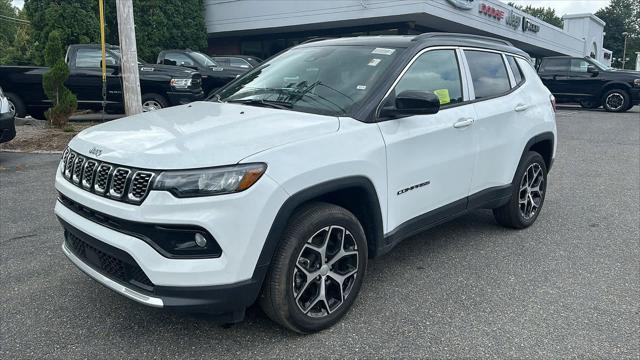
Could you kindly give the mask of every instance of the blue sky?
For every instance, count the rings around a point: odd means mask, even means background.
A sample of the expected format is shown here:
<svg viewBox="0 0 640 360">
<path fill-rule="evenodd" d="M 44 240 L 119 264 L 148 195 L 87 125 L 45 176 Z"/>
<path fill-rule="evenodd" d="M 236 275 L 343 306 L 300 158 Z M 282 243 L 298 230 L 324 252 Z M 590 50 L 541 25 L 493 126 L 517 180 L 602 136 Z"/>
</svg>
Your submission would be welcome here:
<svg viewBox="0 0 640 360">
<path fill-rule="evenodd" d="M 511 1 L 525 6 L 528 5 L 550 7 L 554 8 L 559 16 L 569 13 L 591 13 L 595 12 L 599 9 L 608 5 L 611 0 L 500 0 L 504 3 Z M 24 4 L 24 0 L 12 0 L 13 4 L 21 8 Z"/>
</svg>

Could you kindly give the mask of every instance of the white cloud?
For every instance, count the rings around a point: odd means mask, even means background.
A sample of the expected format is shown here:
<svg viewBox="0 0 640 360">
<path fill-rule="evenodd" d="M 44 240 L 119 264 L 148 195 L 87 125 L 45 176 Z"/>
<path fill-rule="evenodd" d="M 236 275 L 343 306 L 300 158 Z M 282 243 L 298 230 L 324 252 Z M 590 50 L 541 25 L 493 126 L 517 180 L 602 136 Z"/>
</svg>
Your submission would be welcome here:
<svg viewBox="0 0 640 360">
<path fill-rule="evenodd" d="M 500 0 L 505 3 L 512 2 L 518 5 L 526 6 L 529 5 L 536 7 L 552 7 L 560 17 L 566 14 L 595 13 L 596 11 L 609 5 L 610 0 Z"/>
<path fill-rule="evenodd" d="M 22 8 L 24 4 L 24 0 L 12 0 L 12 4 L 17 7 L 20 8 Z"/>
</svg>

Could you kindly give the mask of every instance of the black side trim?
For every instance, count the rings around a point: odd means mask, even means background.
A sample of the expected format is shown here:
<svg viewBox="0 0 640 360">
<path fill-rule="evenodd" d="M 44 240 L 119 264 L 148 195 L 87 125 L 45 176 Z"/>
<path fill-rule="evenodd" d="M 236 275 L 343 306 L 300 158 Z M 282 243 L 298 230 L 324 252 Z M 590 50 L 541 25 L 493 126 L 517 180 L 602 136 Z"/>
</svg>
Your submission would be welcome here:
<svg viewBox="0 0 640 360">
<path fill-rule="evenodd" d="M 417 234 L 436 226 L 442 224 L 473 210 L 481 208 L 493 208 L 501 206 L 508 202 L 512 194 L 512 183 L 507 185 L 489 188 L 431 211 L 409 220 L 403 223 L 384 237 L 385 246 L 377 250 L 379 255 L 385 254 L 403 240 Z"/>
<path fill-rule="evenodd" d="M 303 190 L 289 197 L 282 206 L 278 212 L 269 232 L 260 255 L 256 268 L 252 277 L 253 280 L 258 280 L 261 285 L 265 276 L 285 228 L 295 209 L 304 203 L 325 194 L 343 189 L 358 187 L 364 189 L 368 196 L 367 201 L 369 205 L 373 220 L 369 227 L 370 231 L 366 232 L 368 237 L 369 244 L 374 244 L 370 250 L 370 256 L 377 256 L 376 250 L 382 248 L 384 244 L 382 216 L 376 191 L 372 182 L 367 178 L 363 176 L 354 176 L 337 179 L 323 183 L 318 184 Z"/>
<path fill-rule="evenodd" d="M 519 164 L 523 160 L 527 152 L 532 148 L 534 144 L 547 140 L 550 140 L 552 144 L 552 152 L 555 147 L 555 135 L 551 132 L 544 132 L 533 137 L 528 141 L 523 150 Z M 551 153 L 551 159 L 550 157 L 549 162 L 547 165 L 547 173 L 550 173 L 551 168 L 554 160 Z M 515 178 L 515 173 L 514 176 Z"/>
<path fill-rule="evenodd" d="M 73 212 L 89 220 L 118 232 L 123 233 L 141 239 L 152 247 L 163 256 L 172 259 L 186 259 L 217 258 L 221 256 L 222 250 L 217 242 L 207 230 L 201 227 L 193 225 L 157 224 L 135 222 L 119 218 L 96 211 L 74 201 L 60 192 L 58 199 L 60 203 Z M 187 237 L 192 240 L 197 232 L 207 238 L 207 247 L 199 253 L 192 251 L 178 254 L 167 251 L 175 247 L 176 239 L 183 239 Z"/>
</svg>

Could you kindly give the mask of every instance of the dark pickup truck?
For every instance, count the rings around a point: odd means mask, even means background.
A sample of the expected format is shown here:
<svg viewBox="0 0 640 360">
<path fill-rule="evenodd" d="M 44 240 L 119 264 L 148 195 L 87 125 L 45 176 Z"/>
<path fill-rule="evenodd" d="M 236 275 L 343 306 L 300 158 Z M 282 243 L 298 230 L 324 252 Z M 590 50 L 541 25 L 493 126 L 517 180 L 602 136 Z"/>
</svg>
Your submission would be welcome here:
<svg viewBox="0 0 640 360">
<path fill-rule="evenodd" d="M 614 112 L 623 112 L 629 110 L 635 105 L 640 104 L 640 71 L 617 70 L 606 66 L 589 57 L 584 58 L 561 56 L 543 58 L 538 69 L 538 73 L 543 82 L 556 98 L 557 103 L 577 103 L 586 108 L 597 108 L 601 106 L 607 111 Z"/>
<path fill-rule="evenodd" d="M 187 103 L 204 98 L 201 75 L 196 70 L 174 66 L 149 64 L 139 61 L 139 71 L 143 110 L 147 111 Z M 100 45 L 88 44 L 70 45 L 65 58 L 70 70 L 70 75 L 65 84 L 77 97 L 79 109 L 101 110 L 103 101 L 102 88 L 101 61 L 102 57 Z M 42 83 L 42 75 L 49 70 L 45 67 L 19 66 L 0 66 L 0 86 L 5 90 L 5 94 L 15 111 L 16 116 L 23 117 L 27 114 L 43 120 L 43 114 L 51 105 L 43 90 Z M 119 47 L 108 45 L 106 53 L 107 72 L 106 111 L 113 113 L 123 113 L 123 103 Z"/>
<path fill-rule="evenodd" d="M 207 55 L 200 52 L 189 50 L 177 50 L 165 50 L 159 53 L 157 60 L 157 64 L 175 65 L 190 68 L 198 71 L 202 76 L 202 86 L 205 93 L 209 95 L 236 78 L 251 69 L 245 68 L 223 67 Z"/>
</svg>

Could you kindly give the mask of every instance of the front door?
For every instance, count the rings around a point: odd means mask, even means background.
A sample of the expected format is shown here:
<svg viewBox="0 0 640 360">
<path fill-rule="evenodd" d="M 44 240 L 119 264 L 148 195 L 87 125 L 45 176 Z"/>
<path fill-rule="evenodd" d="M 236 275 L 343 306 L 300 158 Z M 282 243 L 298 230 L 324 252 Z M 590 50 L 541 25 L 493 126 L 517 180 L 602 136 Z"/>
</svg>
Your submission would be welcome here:
<svg viewBox="0 0 640 360">
<path fill-rule="evenodd" d="M 395 95 L 407 90 L 434 92 L 440 98 L 441 109 L 438 113 L 429 115 L 418 115 L 382 121 L 378 124 L 386 145 L 388 181 L 388 225 L 392 231 L 402 224 L 425 213 L 431 212 L 437 216 L 454 212 L 464 211 L 473 171 L 474 157 L 473 123 L 475 116 L 473 105 L 463 103 L 463 84 L 456 49 L 439 49 L 425 52 L 416 59 L 383 102 L 384 106 L 393 106 Z"/>
</svg>

